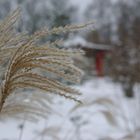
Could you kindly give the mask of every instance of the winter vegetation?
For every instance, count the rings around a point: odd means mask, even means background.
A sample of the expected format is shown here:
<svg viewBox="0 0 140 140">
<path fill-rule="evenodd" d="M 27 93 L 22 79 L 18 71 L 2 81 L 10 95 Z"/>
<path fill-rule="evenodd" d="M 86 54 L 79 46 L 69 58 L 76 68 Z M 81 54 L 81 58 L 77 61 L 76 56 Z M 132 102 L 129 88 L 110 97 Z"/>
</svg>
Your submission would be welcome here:
<svg viewBox="0 0 140 140">
<path fill-rule="evenodd" d="M 73 65 L 73 61 L 70 59 L 74 55 L 78 55 L 83 53 L 81 50 L 61 49 L 54 47 L 62 44 L 62 40 L 58 40 L 51 42 L 43 44 L 39 44 L 39 39 L 45 36 L 49 36 L 53 34 L 58 34 L 77 30 L 88 27 L 91 24 L 77 25 L 67 25 L 63 27 L 52 28 L 51 30 L 44 28 L 39 31 L 35 32 L 33 35 L 29 36 L 25 34 L 16 34 L 13 30 L 13 25 L 16 21 L 19 15 L 19 8 L 1 22 L 1 62 L 5 61 L 9 57 L 11 57 L 8 63 L 7 61 L 7 68 L 4 72 L 4 77 L 2 81 L 1 89 L 0 104 L 0 110 L 3 114 L 8 113 L 8 109 L 11 108 L 10 110 L 13 115 L 17 112 L 26 109 L 27 102 L 25 102 L 25 106 L 21 104 L 16 105 L 14 100 L 12 104 L 6 104 L 7 99 L 16 89 L 21 88 L 26 88 L 31 87 L 46 91 L 49 93 L 54 93 L 79 102 L 76 98 L 72 97 L 72 96 L 80 94 L 79 92 L 65 85 L 61 82 L 58 82 L 57 76 L 66 80 L 70 82 L 76 83 L 80 81 L 80 76 L 82 75 L 82 71 Z M 47 71 L 48 73 L 52 73 L 52 75 L 46 77 L 40 74 L 41 69 L 43 71 Z M 10 53 L 12 55 L 8 55 L 4 52 Z M 32 106 L 30 110 L 33 110 Z M 51 78 L 53 75 L 53 79 Z M 9 101 L 10 103 L 13 101 Z"/>
<path fill-rule="evenodd" d="M 139 73 L 140 69 L 140 29 L 139 25 L 140 21 L 140 0 L 85 0 L 87 1 L 76 0 L 0 0 L 0 93 L 0 140 L 93 140 L 140 140 L 140 93 L 140 77 Z"/>
</svg>

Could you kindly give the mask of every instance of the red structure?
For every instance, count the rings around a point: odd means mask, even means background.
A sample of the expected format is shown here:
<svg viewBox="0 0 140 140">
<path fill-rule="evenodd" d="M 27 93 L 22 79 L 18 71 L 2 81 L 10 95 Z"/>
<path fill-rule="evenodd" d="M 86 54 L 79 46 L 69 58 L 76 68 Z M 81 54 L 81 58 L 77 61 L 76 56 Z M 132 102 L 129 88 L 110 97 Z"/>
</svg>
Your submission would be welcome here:
<svg viewBox="0 0 140 140">
<path fill-rule="evenodd" d="M 96 54 L 95 59 L 96 71 L 98 76 L 103 76 L 104 74 L 104 60 L 105 52 L 103 51 L 97 51 Z"/>
<path fill-rule="evenodd" d="M 101 44 L 97 44 L 90 42 L 86 41 L 84 38 L 80 37 L 75 37 L 74 39 L 70 40 L 66 43 L 69 43 L 65 45 L 68 47 L 72 47 L 81 48 L 85 51 L 86 55 L 88 58 L 92 58 L 93 59 L 95 63 L 92 65 L 94 65 L 93 72 L 97 71 L 96 72 L 96 75 L 99 76 L 104 76 L 105 74 L 105 58 L 109 53 L 112 47 L 113 46 Z"/>
</svg>

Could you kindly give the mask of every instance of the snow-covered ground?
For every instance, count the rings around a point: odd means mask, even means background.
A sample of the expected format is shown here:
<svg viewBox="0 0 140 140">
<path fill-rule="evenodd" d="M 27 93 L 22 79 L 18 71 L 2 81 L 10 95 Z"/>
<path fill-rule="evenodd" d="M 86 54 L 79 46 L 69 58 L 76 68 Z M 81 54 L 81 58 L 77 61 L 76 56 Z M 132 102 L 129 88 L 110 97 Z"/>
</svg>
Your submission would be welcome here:
<svg viewBox="0 0 140 140">
<path fill-rule="evenodd" d="M 134 130 L 138 127 L 139 120 L 138 114 L 138 110 L 136 110 L 136 99 L 126 99 L 123 95 L 121 88 L 119 84 L 115 84 L 108 78 L 93 78 L 93 80 L 88 81 L 79 86 L 76 86 L 82 93 L 81 99 L 85 105 L 79 109 L 78 108 L 73 111 L 72 110 L 73 107 L 76 106 L 76 103 L 72 101 L 64 99 L 60 97 L 55 98 L 54 108 L 57 113 L 53 115 L 47 120 L 42 120 L 36 123 L 25 122 L 25 125 L 22 137 L 22 140 L 44 140 L 49 139 L 47 136 L 51 135 L 53 139 L 58 137 L 62 140 L 109 140 L 109 138 L 103 139 L 105 137 L 112 137 L 117 138 L 114 140 L 119 140 L 120 137 L 131 133 L 134 134 Z M 19 124 L 22 124 L 23 120 L 19 121 L 8 120 L 7 122 L 0 122 L 0 140 L 19 140 L 20 134 Z M 37 134 L 44 129 L 44 136 L 38 137 Z M 138 88 L 136 88 L 136 92 L 138 93 Z M 140 140 L 135 138 L 132 140 Z M 108 111 L 112 112 L 109 115 Z M 45 127 L 46 129 L 46 137 L 45 134 Z M 129 139 L 124 139 L 127 140 Z"/>
</svg>

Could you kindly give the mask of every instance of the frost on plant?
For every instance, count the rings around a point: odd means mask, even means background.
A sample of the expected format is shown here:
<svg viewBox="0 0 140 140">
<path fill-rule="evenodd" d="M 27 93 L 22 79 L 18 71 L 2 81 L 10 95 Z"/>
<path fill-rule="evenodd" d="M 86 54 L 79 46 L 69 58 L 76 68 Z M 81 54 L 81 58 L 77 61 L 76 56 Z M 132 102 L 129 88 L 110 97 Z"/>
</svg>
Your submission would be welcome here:
<svg viewBox="0 0 140 140">
<path fill-rule="evenodd" d="M 37 115 L 45 115 L 44 112 L 47 108 L 49 112 L 49 108 L 44 100 L 44 99 L 48 100 L 48 94 L 57 94 L 66 98 L 76 101 L 81 102 L 75 97 L 81 93 L 60 81 L 57 79 L 62 79 L 74 83 L 80 82 L 80 78 L 82 75 L 82 71 L 76 67 L 73 63 L 72 57 L 83 54 L 82 50 L 75 49 L 71 49 L 59 48 L 56 46 L 61 46 L 64 42 L 61 40 L 56 40 L 52 42 L 48 42 L 44 44 L 41 44 L 40 41 L 43 37 L 50 37 L 51 35 L 64 33 L 67 32 L 75 31 L 80 29 L 89 27 L 92 23 L 81 25 L 69 25 L 64 27 L 60 27 L 54 28 L 50 30 L 46 28 L 44 28 L 30 36 L 24 33 L 17 33 L 14 28 L 14 25 L 18 18 L 20 14 L 20 10 L 18 9 L 11 14 L 2 21 L 0 23 L 0 56 L 1 68 L 5 63 L 4 68 L 6 69 L 2 72 L 4 76 L 1 83 L 0 106 L 1 116 L 8 116 L 12 115 L 15 116 L 19 113 L 27 112 L 32 114 L 33 113 Z M 20 89 L 25 89 L 28 88 L 33 88 L 39 90 L 47 92 L 42 94 L 40 93 L 30 93 L 26 94 L 22 93 Z M 9 62 L 4 62 L 7 60 Z M 44 76 L 44 72 L 46 76 Z M 44 106 L 46 105 L 46 109 Z"/>
</svg>

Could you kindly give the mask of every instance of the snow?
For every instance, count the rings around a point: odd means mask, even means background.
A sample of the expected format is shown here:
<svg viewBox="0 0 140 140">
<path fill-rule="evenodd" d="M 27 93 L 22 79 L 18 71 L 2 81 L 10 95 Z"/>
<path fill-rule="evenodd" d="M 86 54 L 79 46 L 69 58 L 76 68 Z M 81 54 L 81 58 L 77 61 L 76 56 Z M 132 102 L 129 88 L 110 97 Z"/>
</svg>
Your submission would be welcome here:
<svg viewBox="0 0 140 140">
<path fill-rule="evenodd" d="M 97 99 L 104 98 L 111 99 L 116 103 L 121 106 L 117 109 L 121 110 L 120 113 L 131 116 L 131 121 L 123 122 L 120 123 L 118 127 L 111 125 L 107 122 L 105 118 L 99 111 L 105 109 L 105 106 L 93 105 L 80 110 L 75 111 L 77 112 L 72 112 L 70 113 L 71 108 L 72 108 L 76 105 L 75 102 L 67 100 L 59 96 L 55 98 L 55 103 L 54 107 L 56 111 L 58 114 L 53 115 L 48 119 L 50 120 L 41 120 L 37 123 L 33 123 L 27 122 L 25 124 L 25 128 L 23 132 L 23 135 L 22 140 L 31 140 L 36 138 L 36 136 L 37 132 L 42 130 L 43 128 L 51 126 L 55 126 L 59 128 L 60 127 L 58 136 L 62 139 L 76 139 L 76 137 L 80 137 L 84 140 L 98 140 L 99 136 L 101 138 L 105 137 L 110 136 L 117 138 L 118 138 L 127 133 L 129 132 L 126 129 L 126 125 L 129 125 L 133 131 L 132 118 L 137 116 L 134 115 L 135 111 L 132 105 L 134 105 L 134 101 L 132 100 L 128 101 L 125 97 L 124 99 L 121 88 L 119 84 L 115 84 L 108 78 L 98 78 L 94 77 L 93 80 L 88 81 L 83 83 L 82 85 L 76 86 L 74 87 L 80 90 L 83 94 L 81 97 L 81 99 L 84 103 L 88 103 Z M 20 132 L 19 128 L 16 126 L 23 122 L 23 120 L 19 121 L 15 121 L 9 120 L 5 122 L 0 123 L 0 138 L 1 140 L 5 138 L 12 140 L 13 139 L 18 139 Z M 75 133 L 77 129 L 75 127 L 80 126 L 79 132 L 79 136 Z M 130 108 L 133 113 L 129 114 L 131 112 L 127 112 Z M 131 107 L 127 107 L 130 103 Z M 75 122 L 72 118 L 76 118 Z"/>
<path fill-rule="evenodd" d="M 88 41 L 82 37 L 77 35 L 78 36 L 75 36 L 71 38 L 70 38 L 64 42 L 64 46 L 67 47 L 78 47 L 76 46 L 91 48 L 91 49 L 106 50 L 110 50 L 113 46 L 110 45 L 100 44 L 93 43 Z"/>
<path fill-rule="evenodd" d="M 75 36 L 74 38 L 69 39 L 65 41 L 64 46 L 69 47 L 71 44 L 71 46 L 80 45 L 84 46 L 88 43 L 87 42 L 83 37 L 79 36 Z"/>
</svg>

